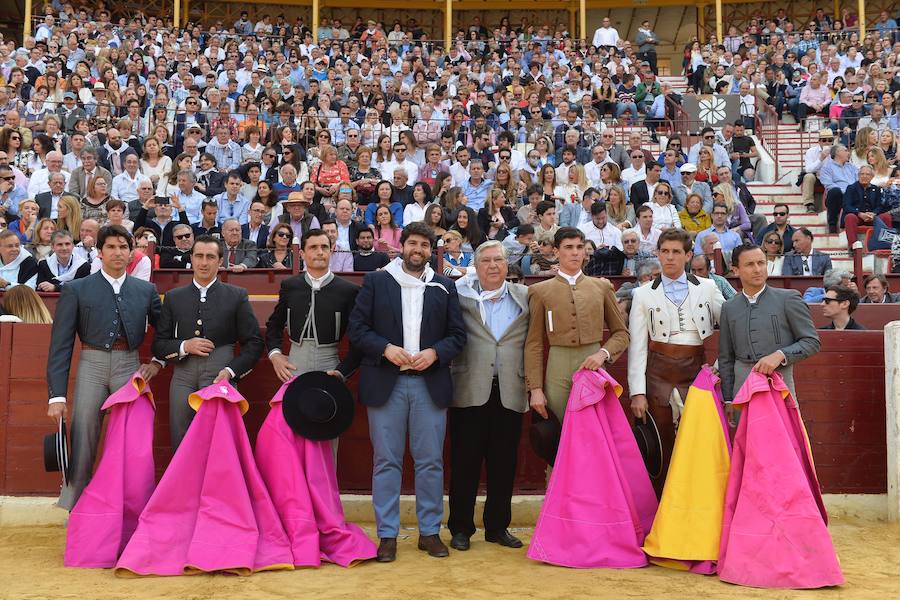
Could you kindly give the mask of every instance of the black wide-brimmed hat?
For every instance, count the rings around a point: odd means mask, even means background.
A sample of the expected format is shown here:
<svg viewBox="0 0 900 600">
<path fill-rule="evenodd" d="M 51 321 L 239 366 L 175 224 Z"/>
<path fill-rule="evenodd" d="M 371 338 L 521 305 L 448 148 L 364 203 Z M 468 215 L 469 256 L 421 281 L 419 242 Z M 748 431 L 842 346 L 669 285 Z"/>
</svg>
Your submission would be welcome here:
<svg viewBox="0 0 900 600">
<path fill-rule="evenodd" d="M 533 451 L 541 458 L 551 466 L 554 465 L 559 445 L 561 433 L 561 425 L 553 413 L 548 410 L 548 419 L 540 419 L 536 413 L 532 413 L 532 423 L 529 433 L 530 441 Z"/>
<path fill-rule="evenodd" d="M 69 472 L 68 450 L 65 418 L 61 418 L 59 422 L 57 432 L 45 435 L 43 443 L 43 454 L 45 471 L 50 472 L 62 472 L 63 485 L 67 484 Z"/>
<path fill-rule="evenodd" d="M 650 413 L 646 412 L 646 423 L 640 419 L 636 418 L 633 423 L 632 428 L 639 449 L 651 479 L 656 479 L 660 477 L 662 473 L 663 463 L 661 439 L 655 422 Z"/>
<path fill-rule="evenodd" d="M 354 404 L 351 392 L 344 383 L 337 378 L 322 371 L 312 371 L 299 376 L 290 383 L 284 393 L 282 404 L 283 415 L 287 423 L 296 434 L 311 440 L 330 440 L 336 438 L 351 426 L 354 416 Z"/>
</svg>

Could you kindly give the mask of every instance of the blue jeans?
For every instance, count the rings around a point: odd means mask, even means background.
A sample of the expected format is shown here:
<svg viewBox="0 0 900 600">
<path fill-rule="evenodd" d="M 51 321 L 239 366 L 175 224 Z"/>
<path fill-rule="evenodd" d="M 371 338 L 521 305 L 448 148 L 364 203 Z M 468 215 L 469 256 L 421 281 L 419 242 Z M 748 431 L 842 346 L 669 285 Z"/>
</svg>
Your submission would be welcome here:
<svg viewBox="0 0 900 600">
<path fill-rule="evenodd" d="M 416 509 L 420 536 L 439 534 L 443 515 L 443 450 L 446 426 L 446 409 L 439 408 L 431 399 L 423 377 L 405 376 L 401 374 L 387 402 L 382 407 L 368 407 L 369 432 L 374 451 L 372 488 L 373 504 L 379 538 L 396 538 L 400 525 L 400 496 L 403 461 L 408 430 L 410 451 L 414 462 L 415 474 Z"/>
<path fill-rule="evenodd" d="M 621 102 L 616 104 L 615 117 L 617 118 L 621 117 L 627 110 L 631 112 L 630 119 L 632 122 L 638 115 L 638 110 L 636 104 L 633 102 Z"/>
</svg>

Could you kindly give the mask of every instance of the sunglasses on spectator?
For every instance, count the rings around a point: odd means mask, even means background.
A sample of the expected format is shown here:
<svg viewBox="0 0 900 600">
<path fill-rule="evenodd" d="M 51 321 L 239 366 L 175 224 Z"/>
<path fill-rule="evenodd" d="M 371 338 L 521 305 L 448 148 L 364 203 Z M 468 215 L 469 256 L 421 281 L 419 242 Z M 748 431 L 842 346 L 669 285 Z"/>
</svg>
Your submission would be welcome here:
<svg viewBox="0 0 900 600">
<path fill-rule="evenodd" d="M 667 196 L 667 197 L 671 195 L 670 194 L 668 191 L 662 190 L 657 190 L 655 193 L 656 195 Z"/>
<path fill-rule="evenodd" d="M 280 231 L 275 234 L 276 237 L 289 238 L 293 234 L 286 231 Z"/>
<path fill-rule="evenodd" d="M 190 233 L 185 233 L 187 234 L 174 235 L 175 239 L 180 240 L 185 240 L 190 238 L 194 234 Z"/>
<path fill-rule="evenodd" d="M 782 244 L 781 240 L 777 238 L 772 238 L 774 239 L 768 239 L 764 242 L 767 244 L 771 244 L 780 245 Z"/>
<path fill-rule="evenodd" d="M 714 139 L 715 136 L 713 135 L 704 135 L 703 138 L 706 139 Z"/>
<path fill-rule="evenodd" d="M 834 298 L 825 297 L 824 299 L 823 297 L 823 303 L 828 304 L 832 302 L 840 303 L 841 301 L 840 299 Z"/>
<path fill-rule="evenodd" d="M 788 213 L 784 211 L 780 211 L 776 212 L 773 212 L 773 216 L 786 216 Z"/>
</svg>

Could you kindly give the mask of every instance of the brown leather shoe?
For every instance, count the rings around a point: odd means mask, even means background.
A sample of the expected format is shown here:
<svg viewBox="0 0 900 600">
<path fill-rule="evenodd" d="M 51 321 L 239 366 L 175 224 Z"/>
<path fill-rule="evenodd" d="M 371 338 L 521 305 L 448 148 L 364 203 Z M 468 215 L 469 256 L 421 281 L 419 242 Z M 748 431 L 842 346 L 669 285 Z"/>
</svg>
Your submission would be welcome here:
<svg viewBox="0 0 900 600">
<path fill-rule="evenodd" d="M 396 538 L 382 538 L 379 545 L 376 556 L 376 561 L 386 563 L 395 561 L 397 552 L 397 543 Z"/>
<path fill-rule="evenodd" d="M 446 545 L 441 540 L 438 534 L 426 536 L 420 536 L 418 542 L 418 549 L 425 551 L 432 557 L 446 557 L 449 555 L 449 551 Z"/>
</svg>

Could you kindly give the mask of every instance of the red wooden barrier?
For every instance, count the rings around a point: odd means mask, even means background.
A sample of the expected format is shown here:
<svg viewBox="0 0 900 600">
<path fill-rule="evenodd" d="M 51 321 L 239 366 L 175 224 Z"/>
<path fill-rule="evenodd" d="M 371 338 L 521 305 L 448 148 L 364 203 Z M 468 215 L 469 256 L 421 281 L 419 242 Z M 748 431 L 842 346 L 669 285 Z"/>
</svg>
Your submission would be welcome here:
<svg viewBox="0 0 900 600">
<path fill-rule="evenodd" d="M 803 363 L 795 374 L 801 409 L 807 425 L 822 487 L 828 493 L 883 493 L 886 488 L 886 462 L 883 339 L 882 331 L 862 332 L 822 332 L 823 349 L 816 357 Z M 41 444 L 43 435 L 53 429 L 47 416 L 45 371 L 50 326 L 1 323 L 0 328 L 0 495 L 54 494 L 58 492 L 59 476 L 43 472 Z M 364 409 L 358 404 L 358 413 L 350 430 L 341 439 L 339 458 L 339 480 L 342 491 L 368 492 L 371 480 L 372 457 Z M 265 358 L 239 386 L 252 403 L 245 420 L 252 441 L 268 410 L 268 401 L 280 385 Z M 155 456 L 160 474 L 170 458 L 168 424 L 168 387 L 171 370 L 166 370 L 151 383 L 157 403 Z M 526 418 L 516 483 L 517 492 L 542 492 L 544 485 L 544 465 L 530 450 L 528 442 Z M 611 367 L 612 376 L 625 383 L 625 359 Z M 411 464 L 407 464 L 404 491 L 412 490 Z M 717 339 L 714 335 L 708 342 L 708 357 L 714 360 Z M 142 355 L 148 356 L 149 339 L 142 349 Z"/>
</svg>

